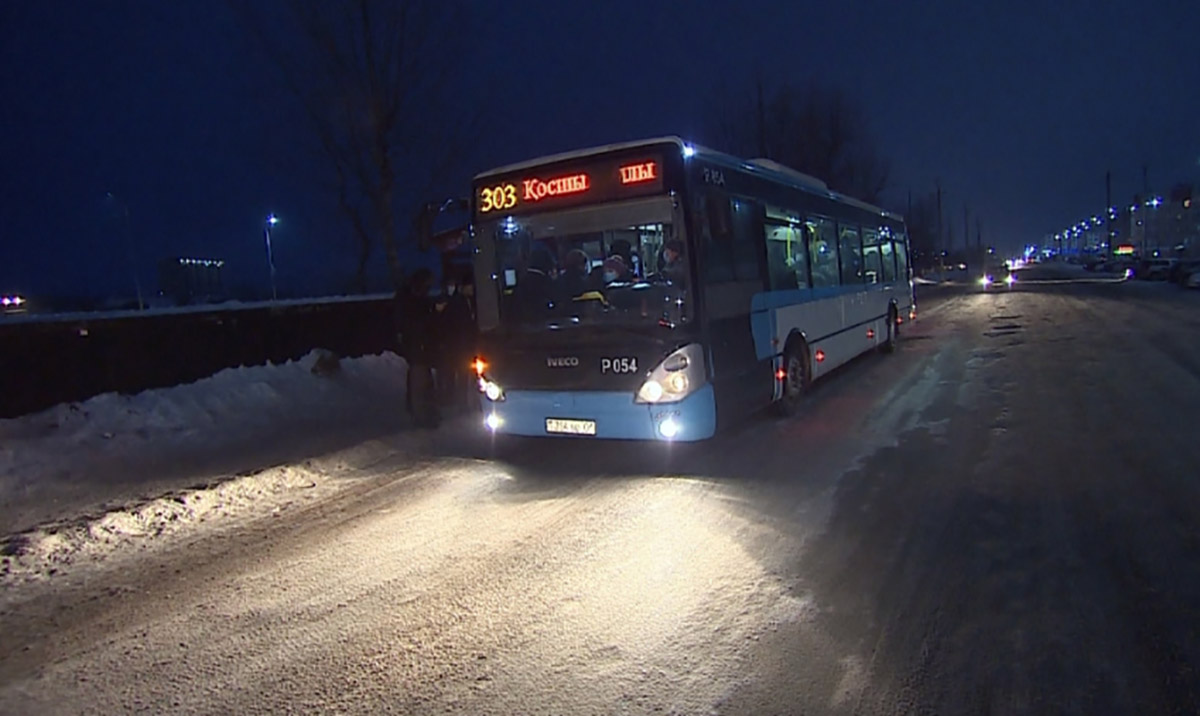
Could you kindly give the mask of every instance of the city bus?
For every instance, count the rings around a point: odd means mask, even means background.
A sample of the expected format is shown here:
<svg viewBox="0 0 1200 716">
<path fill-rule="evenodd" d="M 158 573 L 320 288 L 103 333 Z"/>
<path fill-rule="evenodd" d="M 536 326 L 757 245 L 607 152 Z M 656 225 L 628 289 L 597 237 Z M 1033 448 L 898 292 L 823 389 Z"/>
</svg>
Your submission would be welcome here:
<svg viewBox="0 0 1200 716">
<path fill-rule="evenodd" d="M 696 442 L 771 405 L 784 415 L 795 413 L 813 382 L 869 349 L 893 350 L 903 321 L 916 317 L 905 226 L 901 217 L 830 190 L 822 181 L 768 160 L 743 160 L 668 137 L 554 155 L 484 172 L 475 177 L 472 188 L 470 236 L 474 244 L 480 350 L 475 362 L 487 430 L 502 434 Z"/>
</svg>

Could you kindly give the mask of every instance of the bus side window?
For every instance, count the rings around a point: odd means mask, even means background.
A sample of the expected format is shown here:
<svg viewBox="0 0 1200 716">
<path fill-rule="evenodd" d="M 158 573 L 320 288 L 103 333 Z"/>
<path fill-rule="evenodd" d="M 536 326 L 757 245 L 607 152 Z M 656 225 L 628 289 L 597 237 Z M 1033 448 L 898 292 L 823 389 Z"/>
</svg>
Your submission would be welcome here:
<svg viewBox="0 0 1200 716">
<path fill-rule="evenodd" d="M 908 274 L 908 250 L 902 234 L 896 240 L 894 244 L 897 266 L 897 274 L 900 281 L 907 283 L 909 279 Z"/>
<path fill-rule="evenodd" d="M 838 243 L 834 221 L 825 218 L 816 217 L 806 220 L 806 230 L 809 234 L 809 254 L 813 288 L 835 287 L 839 285 Z"/>
<path fill-rule="evenodd" d="M 797 278 L 791 264 L 790 246 L 793 241 L 792 235 L 795 231 L 789 226 L 764 224 L 764 233 L 766 241 L 768 270 L 771 290 L 786 290 L 798 288 Z"/>
<path fill-rule="evenodd" d="M 808 287 L 807 251 L 803 233 L 794 225 L 764 224 L 764 231 L 766 241 L 771 290 L 803 289 Z"/>
<path fill-rule="evenodd" d="M 734 280 L 734 269 L 732 245 L 732 231 L 729 201 L 726 197 L 715 194 L 705 194 L 697 203 L 698 210 L 696 218 L 704 248 L 704 273 L 706 281 L 710 283 L 730 282 Z"/>
<path fill-rule="evenodd" d="M 878 284 L 884 279 L 880 259 L 880 238 L 877 231 L 868 228 L 864 234 L 863 257 L 863 271 L 867 284 Z"/>
<path fill-rule="evenodd" d="M 890 284 L 896 282 L 896 269 L 895 258 L 893 250 L 893 243 L 889 240 L 885 240 L 880 244 L 883 278 L 884 284 Z"/>
<path fill-rule="evenodd" d="M 858 226 L 839 223 L 839 235 L 841 266 L 841 285 L 861 285 L 864 281 L 862 265 L 862 243 Z"/>
<path fill-rule="evenodd" d="M 740 281 L 761 281 L 759 254 L 759 244 L 755 227 L 762 214 L 762 207 L 754 202 L 735 198 L 730 202 L 732 206 L 731 217 L 731 228 L 735 278 Z"/>
</svg>

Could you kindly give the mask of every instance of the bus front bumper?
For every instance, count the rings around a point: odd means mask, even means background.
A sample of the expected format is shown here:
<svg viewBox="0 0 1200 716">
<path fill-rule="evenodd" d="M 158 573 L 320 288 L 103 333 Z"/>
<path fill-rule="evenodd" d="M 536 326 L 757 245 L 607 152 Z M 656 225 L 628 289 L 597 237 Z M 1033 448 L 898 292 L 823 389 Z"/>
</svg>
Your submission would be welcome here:
<svg viewBox="0 0 1200 716">
<path fill-rule="evenodd" d="M 678 402 L 666 404 L 637 404 L 629 392 L 581 391 L 575 392 L 535 391 L 506 391 L 504 400 L 495 403 L 483 398 L 484 425 L 494 433 L 530 436 L 673 441 L 696 441 L 712 437 L 716 427 L 715 399 L 711 384 L 705 386 Z"/>
</svg>

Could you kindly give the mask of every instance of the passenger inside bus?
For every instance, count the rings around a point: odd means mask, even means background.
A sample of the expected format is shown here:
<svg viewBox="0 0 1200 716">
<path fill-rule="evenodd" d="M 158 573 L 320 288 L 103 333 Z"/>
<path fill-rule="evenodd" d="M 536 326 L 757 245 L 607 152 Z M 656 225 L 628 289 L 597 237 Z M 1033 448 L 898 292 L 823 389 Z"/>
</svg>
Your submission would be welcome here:
<svg viewBox="0 0 1200 716">
<path fill-rule="evenodd" d="M 620 255 L 614 254 L 605 260 L 602 269 L 603 284 L 606 286 L 610 284 L 629 282 L 631 275 L 628 267 Z"/>
<path fill-rule="evenodd" d="M 584 250 L 576 248 L 569 251 L 566 255 L 563 262 L 563 271 L 559 279 L 562 294 L 568 300 L 585 292 L 591 288 L 589 279 L 590 267 L 590 258 Z"/>
<path fill-rule="evenodd" d="M 640 266 L 632 247 L 631 242 L 625 239 L 617 239 L 611 244 L 609 257 L 619 257 L 629 271 L 630 275 L 634 277 L 641 277 Z"/>
<path fill-rule="evenodd" d="M 591 230 L 586 226 L 574 231 L 541 230 L 535 225 L 500 229 L 502 302 L 513 322 L 534 325 L 568 319 L 571 324 L 588 324 L 657 321 L 660 309 L 669 311 L 666 319 L 672 324 L 685 320 L 683 294 L 687 289 L 687 263 L 683 241 L 674 238 L 671 224 L 647 223 Z"/>
<path fill-rule="evenodd" d="M 682 241 L 675 239 L 665 241 L 661 256 L 661 267 L 660 274 L 662 278 L 675 284 L 682 284 L 686 281 L 687 271 L 683 254 L 684 250 Z"/>
<path fill-rule="evenodd" d="M 553 254 L 544 246 L 536 246 L 530 256 L 528 265 L 516 289 L 516 295 L 523 314 L 528 318 L 535 318 L 552 309 L 555 303 L 555 262 Z"/>
</svg>

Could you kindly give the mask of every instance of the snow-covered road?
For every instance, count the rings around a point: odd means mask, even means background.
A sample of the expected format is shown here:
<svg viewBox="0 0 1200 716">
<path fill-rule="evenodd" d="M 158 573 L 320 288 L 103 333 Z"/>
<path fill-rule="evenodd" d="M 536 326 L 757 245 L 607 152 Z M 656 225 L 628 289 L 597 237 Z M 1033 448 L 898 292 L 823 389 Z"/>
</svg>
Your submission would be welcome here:
<svg viewBox="0 0 1200 716">
<path fill-rule="evenodd" d="M 923 313 L 894 356 L 867 356 L 820 385 L 800 418 L 757 420 L 708 444 L 672 448 L 590 442 L 516 442 L 497 453 L 466 419 L 420 438 L 402 426 L 321 448 L 254 476 L 276 487 L 206 521 L 189 518 L 157 539 L 136 534 L 48 575 L 28 546 L 14 548 L 0 610 L 0 712 L 7 713 L 639 713 L 1194 713 L 1200 710 L 1200 563 L 1196 562 L 1200 443 L 1192 426 L 1200 399 L 1200 295 L 1157 284 L 1031 286 L 999 295 L 964 292 Z"/>
</svg>

